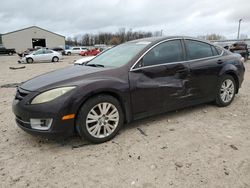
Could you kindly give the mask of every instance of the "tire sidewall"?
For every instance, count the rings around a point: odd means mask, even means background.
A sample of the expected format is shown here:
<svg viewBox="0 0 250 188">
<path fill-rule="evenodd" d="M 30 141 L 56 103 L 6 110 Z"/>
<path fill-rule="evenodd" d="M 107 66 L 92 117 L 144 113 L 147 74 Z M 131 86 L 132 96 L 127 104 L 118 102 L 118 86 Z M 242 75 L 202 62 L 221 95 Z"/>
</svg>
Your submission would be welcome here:
<svg viewBox="0 0 250 188">
<path fill-rule="evenodd" d="M 219 82 L 217 90 L 216 98 L 216 102 L 218 106 L 223 107 L 230 105 L 234 99 L 236 92 L 236 83 L 234 78 L 230 75 L 226 75 L 222 76 L 219 80 Z M 226 80 L 229 79 L 233 82 L 234 86 L 234 94 L 232 98 L 229 102 L 225 103 L 224 100 L 223 102 L 220 96 L 220 91 L 222 84 L 225 80 Z"/>
<path fill-rule="evenodd" d="M 93 143 L 102 143 L 107 141 L 113 138 L 118 132 L 121 128 L 123 124 L 124 120 L 124 115 L 120 104 L 118 100 L 115 98 L 111 96 L 107 95 L 99 95 L 97 96 L 92 98 L 86 101 L 81 108 L 78 114 L 76 122 L 76 129 L 79 135 L 89 141 Z M 119 115 L 119 121 L 117 126 L 113 133 L 108 136 L 104 138 L 98 138 L 94 137 L 88 132 L 86 124 L 86 119 L 89 112 L 93 107 L 102 102 L 108 102 L 112 104 L 117 108 Z"/>
<path fill-rule="evenodd" d="M 59 60 L 59 58 L 55 56 L 52 58 L 52 62 L 58 62 Z"/>
</svg>

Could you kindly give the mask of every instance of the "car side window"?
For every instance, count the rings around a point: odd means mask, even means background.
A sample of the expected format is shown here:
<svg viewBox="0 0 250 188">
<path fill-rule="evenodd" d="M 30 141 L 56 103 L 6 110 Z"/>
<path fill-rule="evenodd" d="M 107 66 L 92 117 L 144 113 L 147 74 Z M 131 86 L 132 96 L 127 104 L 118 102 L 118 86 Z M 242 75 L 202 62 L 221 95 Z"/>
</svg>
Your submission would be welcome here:
<svg viewBox="0 0 250 188">
<path fill-rule="evenodd" d="M 155 47 L 152 49 L 143 57 L 142 61 L 143 65 L 141 66 L 146 66 L 162 64 L 173 62 L 176 62 L 183 61 L 183 54 L 182 45 L 180 40 L 171 40 L 173 41 L 168 41 L 160 44 Z"/>
<path fill-rule="evenodd" d="M 80 50 L 80 48 L 73 48 L 73 50 Z"/>
<path fill-rule="evenodd" d="M 44 54 L 44 50 L 42 49 L 38 50 L 33 54 L 36 55 Z"/>
<path fill-rule="evenodd" d="M 51 50 L 46 50 L 45 52 L 46 54 L 53 53 Z"/>
<path fill-rule="evenodd" d="M 192 40 L 185 40 L 186 47 L 188 60 L 191 60 L 204 58 L 213 56 L 213 52 L 212 51 L 211 45 L 206 43 Z"/>
</svg>

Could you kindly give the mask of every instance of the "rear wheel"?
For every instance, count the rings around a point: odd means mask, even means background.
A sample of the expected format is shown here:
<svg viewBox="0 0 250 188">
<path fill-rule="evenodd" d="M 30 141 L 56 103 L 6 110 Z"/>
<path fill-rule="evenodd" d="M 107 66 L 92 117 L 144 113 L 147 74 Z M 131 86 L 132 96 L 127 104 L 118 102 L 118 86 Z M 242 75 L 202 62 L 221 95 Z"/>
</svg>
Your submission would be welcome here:
<svg viewBox="0 0 250 188">
<path fill-rule="evenodd" d="M 246 54 L 244 58 L 245 63 L 248 59 L 248 55 Z"/>
<path fill-rule="evenodd" d="M 216 104 L 221 107 L 224 107 L 230 105 L 233 100 L 235 96 L 236 90 L 236 84 L 234 78 L 230 75 L 224 75 L 220 80 L 217 90 L 216 100 Z"/>
<path fill-rule="evenodd" d="M 88 100 L 81 108 L 77 118 L 76 127 L 79 134 L 81 136 L 93 143 L 101 143 L 109 140 L 113 138 L 117 133 L 122 126 L 124 118 L 123 114 L 122 109 L 118 100 L 112 96 L 106 95 L 99 95 L 95 97 Z"/>
<path fill-rule="evenodd" d="M 32 58 L 28 58 L 26 59 L 27 63 L 33 63 L 33 59 Z"/>
<path fill-rule="evenodd" d="M 52 62 L 58 62 L 59 60 L 59 58 L 55 56 L 55 57 L 52 58 Z"/>
<path fill-rule="evenodd" d="M 13 55 L 13 52 L 9 52 L 8 55 L 11 55 L 9 56 Z"/>
<path fill-rule="evenodd" d="M 71 54 L 71 52 L 68 52 L 67 55 L 70 56 Z"/>
</svg>

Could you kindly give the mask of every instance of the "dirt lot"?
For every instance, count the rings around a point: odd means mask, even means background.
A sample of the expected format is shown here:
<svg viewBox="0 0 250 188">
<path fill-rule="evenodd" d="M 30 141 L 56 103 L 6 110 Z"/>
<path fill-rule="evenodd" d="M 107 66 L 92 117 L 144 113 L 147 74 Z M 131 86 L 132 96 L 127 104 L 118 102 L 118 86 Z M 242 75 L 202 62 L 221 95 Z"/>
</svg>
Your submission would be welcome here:
<svg viewBox="0 0 250 188">
<path fill-rule="evenodd" d="M 0 187 L 116 187 L 142 187 L 146 188 L 161 187 L 222 187 L 245 188 L 250 187 L 250 74 L 250 62 L 247 61 L 245 79 L 242 88 L 232 104 L 225 108 L 219 108 L 211 104 L 202 105 L 141 120 L 128 125 L 111 141 L 98 145 L 90 145 L 76 137 L 63 140 L 46 140 L 29 135 L 16 126 L 11 109 L 11 105 L 15 92 L 15 88 L 0 88 Z M 61 63 L 46 63 L 22 65 L 17 65 L 18 56 L 0 56 L 0 85 L 22 82 L 39 74 L 67 66 L 72 66 L 71 62 L 79 57 L 66 57 Z M 8 68 L 12 66 L 27 66 L 23 69 L 13 70 Z"/>
</svg>

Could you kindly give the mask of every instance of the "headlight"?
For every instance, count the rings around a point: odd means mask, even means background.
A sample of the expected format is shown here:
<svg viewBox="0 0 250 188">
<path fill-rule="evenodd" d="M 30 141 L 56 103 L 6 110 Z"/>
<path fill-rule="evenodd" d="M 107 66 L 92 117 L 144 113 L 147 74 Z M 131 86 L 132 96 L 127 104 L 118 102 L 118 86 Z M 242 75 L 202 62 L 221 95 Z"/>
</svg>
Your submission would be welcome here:
<svg viewBox="0 0 250 188">
<path fill-rule="evenodd" d="M 57 98 L 58 97 L 59 97 L 71 90 L 75 88 L 75 86 L 69 86 L 71 87 L 66 87 L 58 88 L 46 91 L 38 95 L 32 100 L 31 104 L 37 104 L 51 101 Z"/>
</svg>

